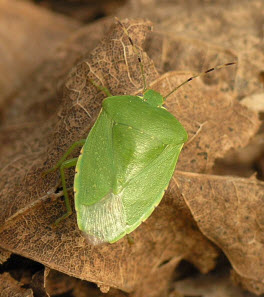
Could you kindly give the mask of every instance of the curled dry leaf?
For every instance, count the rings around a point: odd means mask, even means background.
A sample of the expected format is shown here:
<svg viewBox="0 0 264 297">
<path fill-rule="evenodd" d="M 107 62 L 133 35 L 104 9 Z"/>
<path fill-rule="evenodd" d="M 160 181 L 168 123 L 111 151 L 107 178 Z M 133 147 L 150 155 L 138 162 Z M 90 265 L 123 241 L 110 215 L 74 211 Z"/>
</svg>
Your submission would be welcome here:
<svg viewBox="0 0 264 297">
<path fill-rule="evenodd" d="M 4 167 L 1 172 L 0 216 L 1 224 L 0 234 L 2 247 L 38 261 L 52 268 L 95 283 L 99 286 L 115 287 L 127 292 L 134 291 L 134 296 L 156 296 L 167 288 L 167 283 L 176 265 L 183 259 L 190 261 L 201 271 L 205 273 L 214 267 L 218 253 L 215 248 L 199 230 L 176 184 L 172 183 L 163 200 L 151 217 L 132 233 L 135 244 L 130 245 L 125 238 L 113 245 L 95 246 L 89 245 L 77 228 L 75 214 L 54 230 L 49 226 L 64 212 L 64 202 L 53 198 L 59 179 L 56 173 L 44 178 L 40 174 L 52 166 L 73 142 L 86 136 L 98 114 L 104 95 L 89 83 L 89 78 L 109 88 L 112 94 L 134 94 L 140 92 L 142 87 L 139 65 L 131 47 L 122 29 L 114 24 L 110 29 L 107 35 L 86 59 L 73 68 L 66 82 L 62 99 L 58 108 L 58 117 L 47 117 L 50 121 L 37 122 L 30 128 L 22 128 L 16 140 L 16 148 L 11 145 L 4 150 L 9 159 L 2 154 Z M 244 146 L 256 131 L 259 124 L 256 114 L 239 105 L 233 98 L 231 89 L 221 92 L 221 72 L 219 72 L 217 87 L 206 85 L 200 78 L 195 81 L 170 98 L 166 104 L 168 108 L 185 126 L 189 134 L 189 140 L 182 153 L 177 168 L 184 171 L 209 172 L 215 160 L 232 147 Z M 153 81 L 152 87 L 165 95 L 191 74 L 174 72 L 159 77 L 152 61 L 142 52 L 148 84 Z M 141 47 L 150 24 L 148 21 L 125 21 L 134 43 Z M 72 171 L 68 177 L 69 187 L 72 187 Z M 10 149 L 16 152 L 10 160 Z M 9 133 L 7 127 L 4 133 Z M 28 148 L 25 153 L 24 147 Z"/>
<path fill-rule="evenodd" d="M 250 280 L 251 284 L 255 282 L 262 283 L 258 293 L 263 293 L 263 285 L 264 273 L 263 269 L 264 257 L 263 253 L 264 243 L 264 183 L 256 180 L 239 178 L 197 174 L 186 172 L 176 172 L 176 176 L 173 180 L 179 188 L 187 205 L 191 211 L 194 218 L 203 234 L 221 248 L 227 256 L 236 272 L 243 278 Z"/>
</svg>

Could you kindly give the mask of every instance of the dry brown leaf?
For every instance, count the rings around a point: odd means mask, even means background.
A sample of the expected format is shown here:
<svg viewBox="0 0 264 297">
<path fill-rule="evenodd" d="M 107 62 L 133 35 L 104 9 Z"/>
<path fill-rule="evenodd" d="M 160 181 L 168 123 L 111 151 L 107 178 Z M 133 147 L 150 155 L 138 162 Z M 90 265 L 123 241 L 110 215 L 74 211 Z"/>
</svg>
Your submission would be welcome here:
<svg viewBox="0 0 264 297">
<path fill-rule="evenodd" d="M 111 289 L 108 293 L 102 293 L 99 288 L 92 283 L 71 277 L 67 275 L 57 271 L 47 268 L 45 270 L 44 276 L 45 288 L 47 292 L 50 296 L 65 294 L 68 292 L 71 292 L 72 296 L 77 297 L 123 297 L 128 296 L 121 291 L 115 289 Z"/>
<path fill-rule="evenodd" d="M 21 86 L 25 79 L 47 56 L 52 50 L 72 32 L 80 26 L 78 22 L 55 14 L 24 1 L 6 0 L 0 1 L 0 38 L 1 42 L 0 49 L 0 62 L 1 66 L 0 77 L 0 104 L 3 105 L 3 100 L 8 95 L 15 92 Z M 6 103 L 10 104 L 9 99 Z"/>
<path fill-rule="evenodd" d="M 260 159 L 263 154 L 264 150 L 264 133 L 260 132 L 253 137 L 248 145 L 238 150 L 232 150 L 225 155 L 224 159 L 217 160 L 214 166 L 213 172 L 217 175 L 233 175 L 243 177 L 250 177 L 256 175 L 256 168 L 253 167 L 252 164 L 258 164 L 258 160 Z M 263 180 L 261 177 L 261 172 L 263 172 L 260 167 L 259 174 L 259 178 Z M 259 163 L 259 167 L 262 165 Z"/>
<path fill-rule="evenodd" d="M 157 31 L 152 34 L 150 38 L 146 40 L 147 46 L 147 54 L 155 61 L 155 65 L 160 73 L 171 71 L 177 69 L 177 71 L 192 71 L 196 73 L 204 71 L 216 65 L 217 65 L 232 61 L 237 61 L 237 56 L 234 51 L 206 42 L 201 39 L 197 40 L 192 38 L 187 35 L 178 35 Z M 237 71 L 236 67 L 232 67 L 227 69 L 222 69 L 221 74 L 221 89 L 225 89 L 229 87 L 234 87 L 234 81 Z M 218 83 L 219 81 L 219 73 L 213 72 L 208 76 L 200 77 L 207 84 L 216 86 L 214 87 L 219 87 Z"/>
<path fill-rule="evenodd" d="M 257 93 L 259 94 L 254 94 L 250 96 L 246 97 L 242 99 L 241 103 L 249 108 L 258 112 L 264 112 L 264 93 Z"/>
<path fill-rule="evenodd" d="M 77 279 L 64 274 L 52 269 L 46 268 L 44 274 L 44 287 L 47 292 L 50 296 L 63 294 L 75 288 L 78 281 Z"/>
<path fill-rule="evenodd" d="M 115 11 L 121 6 L 125 3 L 125 0 L 99 0 L 95 1 L 87 0 L 64 0 L 63 2 L 50 0 L 46 0 L 38 2 L 38 4 L 48 8 L 51 10 L 70 16 L 83 22 L 91 22 L 96 19 L 101 18 L 108 15 L 115 15 Z"/>
<path fill-rule="evenodd" d="M 1 248 L 0 249 L 0 264 L 2 264 L 8 260 L 12 253 Z"/>
<path fill-rule="evenodd" d="M 264 196 L 264 183 L 256 180 L 233 177 L 224 177 L 198 174 L 186 172 L 177 172 L 173 181 L 177 184 L 194 218 L 203 234 L 212 241 L 225 253 L 235 270 L 241 277 L 258 282 L 263 282 L 264 276 L 263 266 L 264 260 L 263 250 L 264 246 L 264 217 L 263 212 L 264 206 L 263 202 Z M 263 291 L 258 292 L 263 294 Z"/>
<path fill-rule="evenodd" d="M 264 285 L 263 281 L 257 281 L 257 280 L 246 277 L 244 277 L 237 273 L 236 271 L 232 270 L 231 273 L 231 278 L 234 283 L 242 287 L 243 289 L 254 293 L 254 294 L 263 296 L 264 289 Z"/>
<path fill-rule="evenodd" d="M 30 288 L 33 290 L 34 296 L 49 297 L 51 296 L 46 292 L 46 290 L 44 286 L 44 272 L 45 271 L 41 270 L 37 272 L 32 276 L 32 279 L 30 283 Z"/>
<path fill-rule="evenodd" d="M 125 238 L 112 245 L 90 246 L 78 231 L 75 214 L 54 231 L 50 226 L 64 211 L 64 202 L 51 198 L 57 187 L 58 176 L 54 174 L 43 179 L 41 173 L 55 163 L 73 141 L 85 137 L 98 114 L 103 96 L 86 79 L 91 78 L 110 89 L 112 94 L 137 93 L 142 86 L 138 62 L 120 26 L 113 26 L 103 41 L 94 49 L 89 57 L 73 68 L 65 84 L 62 102 L 57 102 L 58 117 L 50 116 L 48 121 L 35 121 L 31 127 L 21 127 L 14 143 L 10 141 L 1 155 L 4 166 L 1 172 L 0 218 L 3 223 L 0 234 L 2 247 L 38 261 L 52 268 L 95 283 L 99 286 L 118 288 L 127 292 L 135 291 L 134 296 L 157 296 L 167 288 L 167 283 L 176 265 L 183 259 L 190 261 L 204 274 L 214 267 L 218 253 L 214 246 L 201 234 L 177 187 L 173 183 L 162 202 L 149 219 L 132 234 L 135 244 L 129 245 Z M 181 155 L 177 168 L 186 171 L 209 172 L 216 158 L 221 156 L 232 147 L 244 146 L 256 131 L 259 125 L 256 114 L 239 105 L 233 98 L 231 90 L 226 89 L 225 93 L 220 92 L 222 76 L 226 71 L 218 74 L 215 85 L 211 86 L 198 79 L 170 98 L 166 104 L 168 108 L 183 124 L 189 133 L 189 141 Z M 163 94 L 168 93 L 170 89 L 190 75 L 185 73 L 168 73 L 159 78 L 152 61 L 144 54 L 143 59 L 149 83 L 156 79 L 152 86 Z M 144 21 L 124 22 L 130 26 L 130 34 L 135 43 L 141 45 L 144 39 L 149 23 Z M 33 98 L 28 104 L 24 118 L 34 110 L 39 111 L 39 107 L 34 106 Z M 3 138 L 9 135 L 10 130 L 7 125 L 3 131 Z M 73 179 L 68 179 L 70 187 Z M 20 119 L 21 126 L 24 121 Z"/>
<path fill-rule="evenodd" d="M 22 284 L 21 284 L 15 280 L 7 273 L 4 273 L 0 275 L 0 297 L 33 297 L 33 293 L 31 289 L 26 289 L 22 287 Z"/>
<path fill-rule="evenodd" d="M 183 280 L 176 281 L 174 285 L 175 291 L 183 294 L 183 296 L 190 296 L 213 297 L 253 297 L 254 295 L 244 291 L 240 288 L 236 287 L 231 281 L 227 272 L 213 273 L 207 275 L 201 275 L 187 278 Z"/>
<path fill-rule="evenodd" d="M 24 141 L 32 131 L 36 125 L 38 126 L 43 122 L 47 122 L 52 121 L 54 115 L 57 115 L 58 109 L 61 103 L 62 91 L 61 89 L 70 70 L 77 62 L 84 58 L 98 43 L 104 34 L 109 28 L 109 19 L 106 20 L 83 27 L 75 32 L 59 47 L 54 50 L 52 56 L 46 59 L 35 71 L 28 79 L 23 86 L 14 97 L 8 99 L 8 104 L 2 115 L 3 121 L 0 136 L 0 143 L 4 144 L 0 149 L 5 158 L 6 164 L 12 163 L 15 156 L 24 155 L 31 155 L 33 151 L 38 150 L 34 146 L 44 147 L 40 144 L 34 142 L 29 145 L 27 141 Z M 53 127 L 52 122 L 49 127 Z M 2 171 L 5 165 L 3 164 Z"/>
<path fill-rule="evenodd" d="M 209 61 L 205 47 L 209 47 L 209 57 L 211 53 L 210 47 L 219 47 L 220 54 L 226 49 L 239 57 L 239 67 L 236 74 L 235 81 L 236 90 L 240 98 L 250 95 L 254 93 L 263 92 L 264 47 L 263 31 L 264 3 L 262 0 L 251 0 L 250 3 L 246 0 L 216 0 L 212 1 L 196 0 L 179 0 L 175 1 L 165 0 L 130 0 L 119 12 L 119 17 L 127 17 L 128 13 L 130 17 L 140 17 L 150 19 L 155 25 L 156 31 L 166 32 L 166 34 L 159 45 L 162 55 L 157 54 L 162 62 L 158 67 L 166 70 L 178 69 L 175 65 L 184 65 L 178 70 L 186 70 L 199 71 L 203 65 L 213 67 L 218 59 L 219 52 L 215 52 L 215 56 Z M 179 47 L 170 49 L 170 40 L 178 41 Z M 188 44 L 186 48 L 186 41 Z"/>
</svg>

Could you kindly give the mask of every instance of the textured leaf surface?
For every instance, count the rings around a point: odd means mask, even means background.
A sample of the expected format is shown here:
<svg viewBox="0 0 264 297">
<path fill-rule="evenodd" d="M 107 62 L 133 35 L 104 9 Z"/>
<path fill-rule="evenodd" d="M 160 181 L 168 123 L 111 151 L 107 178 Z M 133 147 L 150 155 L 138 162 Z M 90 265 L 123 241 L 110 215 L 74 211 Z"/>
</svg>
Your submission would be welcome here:
<svg viewBox="0 0 264 297">
<path fill-rule="evenodd" d="M 245 179 L 233 177 L 222 177 L 218 176 L 179 172 L 173 181 L 177 184 L 194 218 L 203 234 L 219 246 L 227 256 L 236 272 L 244 278 L 254 280 L 258 283 L 262 282 L 264 275 L 262 264 L 264 261 L 263 249 L 264 241 L 263 216 L 264 200 L 264 183 L 253 179 Z M 258 293 L 262 291 L 254 290 Z"/>
</svg>

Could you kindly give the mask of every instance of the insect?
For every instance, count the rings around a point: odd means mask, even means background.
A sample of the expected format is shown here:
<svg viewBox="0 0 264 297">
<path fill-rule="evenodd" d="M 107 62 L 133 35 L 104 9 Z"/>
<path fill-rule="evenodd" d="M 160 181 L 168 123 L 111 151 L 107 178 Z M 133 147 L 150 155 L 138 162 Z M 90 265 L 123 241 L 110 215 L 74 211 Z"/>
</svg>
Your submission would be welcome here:
<svg viewBox="0 0 264 297">
<path fill-rule="evenodd" d="M 142 96 L 122 95 L 113 97 L 108 90 L 103 87 L 97 87 L 108 95 L 102 103 L 102 108 L 98 117 L 87 138 L 74 143 L 54 167 L 49 170 L 44 174 L 60 169 L 60 173 L 67 212 L 55 221 L 55 226 L 72 214 L 72 210 L 66 186 L 65 169 L 75 166 L 74 191 L 75 208 L 77 213 L 77 221 L 79 229 L 87 235 L 92 243 L 97 244 L 103 242 L 114 243 L 133 231 L 144 221 L 149 217 L 161 200 L 173 174 L 181 150 L 188 137 L 184 128 L 174 116 L 162 106 L 167 98 L 179 88 L 193 79 L 212 71 L 236 63 L 229 63 L 212 68 L 204 72 L 191 77 L 175 88 L 164 97 L 156 91 L 147 88 L 143 64 L 138 51 L 124 25 L 117 20 L 130 42 L 139 62 L 144 87 Z M 66 160 L 77 146 L 82 146 L 79 157 Z"/>
</svg>

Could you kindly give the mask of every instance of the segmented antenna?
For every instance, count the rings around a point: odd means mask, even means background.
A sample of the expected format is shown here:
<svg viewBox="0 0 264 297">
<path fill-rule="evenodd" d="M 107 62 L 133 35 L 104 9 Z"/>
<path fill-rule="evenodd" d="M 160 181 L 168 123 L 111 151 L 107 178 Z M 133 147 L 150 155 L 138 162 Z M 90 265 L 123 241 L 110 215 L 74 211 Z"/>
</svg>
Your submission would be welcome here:
<svg viewBox="0 0 264 297">
<path fill-rule="evenodd" d="M 140 65 L 140 67 L 143 83 L 143 93 L 147 90 L 146 83 L 145 74 L 143 64 L 140 56 L 139 51 L 134 44 L 126 28 L 125 27 L 117 17 L 115 17 L 116 20 L 122 28 L 124 32 L 127 36 L 135 54 L 137 55 L 138 61 Z"/>
<path fill-rule="evenodd" d="M 236 62 L 229 62 L 231 63 L 227 63 L 220 65 L 219 65 L 213 68 L 209 69 L 204 72 L 199 73 L 189 78 L 185 81 L 175 88 L 168 94 L 164 97 L 164 100 L 166 100 L 170 95 L 176 91 L 181 87 L 189 82 L 195 78 L 203 76 L 210 72 L 232 65 L 237 64 Z"/>
</svg>

